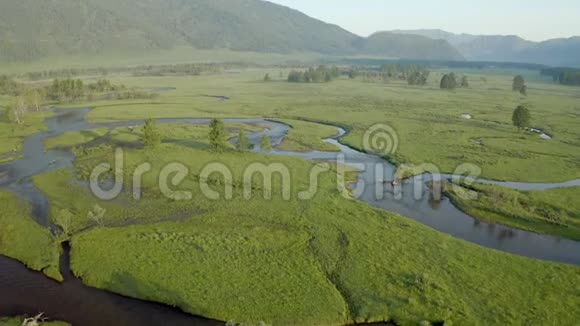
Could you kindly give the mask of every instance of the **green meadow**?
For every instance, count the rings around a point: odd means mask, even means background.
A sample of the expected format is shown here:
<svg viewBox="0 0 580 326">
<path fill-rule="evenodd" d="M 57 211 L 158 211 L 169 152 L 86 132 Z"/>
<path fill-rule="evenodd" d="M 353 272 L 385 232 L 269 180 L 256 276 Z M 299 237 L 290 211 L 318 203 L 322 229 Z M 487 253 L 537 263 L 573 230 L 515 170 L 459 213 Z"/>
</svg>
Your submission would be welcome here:
<svg viewBox="0 0 580 326">
<path fill-rule="evenodd" d="M 331 138 L 338 135 L 337 129 L 331 126 L 323 125 L 305 121 L 282 119 L 277 119 L 276 121 L 284 123 L 292 127 L 285 139 L 277 148 L 281 150 L 300 152 L 307 152 L 315 150 L 331 152 L 339 150 L 334 145 L 323 142 L 323 139 Z"/>
<path fill-rule="evenodd" d="M 60 246 L 56 240 L 51 234 L 50 231 L 40 226 L 32 219 L 29 207 L 13 195 L 2 189 L 0 193 L 0 254 L 22 261 L 29 268 L 36 271 L 42 271 L 48 276 L 58 280 L 62 280 L 59 269 Z"/>
<path fill-rule="evenodd" d="M 302 200 L 299 194 L 310 188 L 310 172 L 317 163 L 296 158 L 237 152 L 231 147 L 221 153 L 209 151 L 208 126 L 156 124 L 163 142 L 155 148 L 142 148 L 143 128 L 97 129 L 66 134 L 46 141 L 47 148 L 71 148 L 76 157 L 73 170 L 57 170 L 32 177 L 35 186 L 49 197 L 51 221 L 63 231 L 55 237 L 32 221 L 30 209 L 10 193 L 0 192 L 0 253 L 17 259 L 34 269 L 58 279 L 59 241 L 71 241 L 71 270 L 87 285 L 142 299 L 165 303 L 208 318 L 248 324 L 295 325 L 342 325 L 356 322 L 393 321 L 401 325 L 439 323 L 462 325 L 573 325 L 580 319 L 580 271 L 579 267 L 539 261 L 491 250 L 447 236 L 412 220 L 370 207 L 338 192 L 335 170 L 320 174 L 318 190 L 311 200 Z M 341 142 L 362 150 L 364 133 L 375 124 L 387 124 L 397 131 L 398 150 L 387 158 L 399 164 L 435 164 L 443 172 L 453 172 L 462 162 L 480 166 L 483 178 L 531 182 L 554 182 L 580 178 L 579 89 L 553 85 L 539 78 L 528 81 L 529 97 L 511 92 L 512 75 L 469 71 L 470 88 L 447 91 L 439 90 L 440 71 L 433 72 L 426 87 L 410 86 L 403 82 L 373 83 L 343 78 L 324 84 L 285 83 L 286 69 L 242 69 L 231 73 L 190 77 L 148 77 L 108 76 L 112 83 L 139 89 L 175 87 L 153 99 L 141 100 L 109 100 L 58 106 L 65 108 L 93 107 L 86 119 L 95 123 L 152 118 L 226 118 L 265 117 L 294 127 L 278 149 L 294 151 L 338 150 L 322 140 L 337 135 L 335 124 L 351 131 Z M 529 193 L 476 185 L 482 201 L 458 204 L 475 217 L 538 232 L 578 239 L 578 188 Z M 100 163 L 113 163 L 115 145 L 125 146 L 124 189 L 114 200 L 99 200 L 86 186 L 90 171 Z M 290 199 L 284 199 L 282 178 L 276 177 L 271 191 L 257 174 L 246 185 L 242 171 L 254 163 L 282 163 L 290 172 Z M 1 128 L 2 150 L 18 149 L 24 137 L 44 128 L 42 120 L 48 113 L 37 113 L 13 134 Z M 544 141 L 536 134 L 519 131 L 510 124 L 513 109 L 525 103 L 533 114 L 533 125 L 554 137 Z M 188 170 L 183 179 L 162 192 L 158 186 L 162 168 L 178 161 Z M 144 163 L 151 163 L 151 170 L 143 175 L 139 201 L 133 197 L 133 171 Z M 215 174 L 205 177 L 202 172 L 206 164 L 220 162 L 232 172 L 232 181 Z M 235 137 L 241 129 L 248 132 L 264 129 L 260 125 L 226 124 L 227 137 Z M 202 193 L 205 185 L 220 197 L 211 201 Z M 251 188 L 253 197 L 244 200 L 243 188 Z M 232 200 L 225 200 L 227 187 L 232 187 Z M 97 146 L 81 146 L 96 140 L 104 140 Z M 225 102 L 208 96 L 229 96 Z M 460 118 L 464 113 L 474 116 L 471 120 Z M 264 82 L 266 72 L 274 79 Z"/>
<path fill-rule="evenodd" d="M 362 148 L 363 134 L 375 124 L 387 124 L 396 131 L 399 143 L 398 150 L 388 158 L 394 162 L 420 165 L 428 162 L 437 165 L 442 172 L 453 172 L 461 163 L 470 163 L 481 167 L 483 178 L 500 180 L 538 182 L 554 182 L 580 178 L 580 132 L 577 127 L 580 112 L 578 88 L 555 85 L 541 80 L 529 82 L 529 95 L 525 97 L 511 91 L 511 75 L 470 75 L 470 88 L 444 92 L 438 88 L 438 81 L 442 73 L 433 72 L 426 87 L 408 86 L 402 82 L 374 83 L 343 79 L 324 84 L 297 84 L 288 83 L 279 78 L 280 71 L 284 77 L 287 71 L 247 70 L 239 74 L 230 74 L 196 77 L 124 78 L 113 79 L 115 83 L 144 88 L 159 87 L 177 87 L 176 91 L 164 92 L 155 100 L 110 101 L 85 104 L 96 108 L 87 116 L 92 123 L 129 119 L 180 117 L 267 117 L 277 119 L 305 119 L 349 127 L 351 133 L 342 141 L 354 147 Z M 553 140 L 542 140 L 537 134 L 518 131 L 511 123 L 512 112 L 520 104 L 526 104 L 532 113 L 532 125 L 553 136 Z M 310 136 L 330 135 L 321 126 L 295 134 L 298 139 L 290 139 L 283 146 L 289 149 L 309 147 Z M 230 99 L 222 102 L 204 95 L 227 95 Z M 275 79 L 271 82 L 261 81 L 266 71 Z M 464 113 L 474 116 L 471 120 L 460 118 Z"/>
<path fill-rule="evenodd" d="M 60 148 L 68 148 L 88 143 L 102 137 L 107 134 L 108 130 L 105 128 L 101 128 L 99 129 L 91 130 L 75 132 L 68 132 L 64 133 L 60 136 L 48 139 L 45 143 L 45 148 L 49 149 Z"/>
<path fill-rule="evenodd" d="M 460 324 L 506 324 L 533 321 L 571 323 L 577 316 L 577 289 L 568 286 L 580 282 L 580 271 L 574 267 L 531 260 L 489 250 L 446 236 L 405 218 L 373 209 L 364 204 L 344 198 L 337 190 L 333 173 L 322 174 L 320 189 L 312 200 L 300 201 L 295 194 L 308 188 L 308 172 L 313 164 L 299 159 L 230 152 L 219 154 L 173 144 L 165 144 L 153 150 L 131 150 L 126 153 L 128 171 L 145 161 L 152 163 L 153 170 L 143 178 L 143 201 L 133 201 L 128 193 L 111 202 L 99 201 L 87 191 L 72 187 L 76 181 L 65 172 L 56 172 L 35 178 L 37 186 L 49 195 L 54 211 L 66 206 L 79 224 L 71 228 L 72 269 L 86 284 L 134 297 L 172 304 L 189 312 L 212 318 L 254 324 L 261 321 L 275 325 L 304 324 L 344 324 L 353 322 L 394 320 L 403 325 L 411 325 L 426 321 L 445 321 Z M 283 200 L 279 185 L 275 186 L 271 201 L 263 199 L 264 190 L 260 179 L 253 180 L 254 197 L 248 201 L 242 198 L 241 170 L 251 162 L 283 162 L 292 172 L 292 200 Z M 205 163 L 217 161 L 231 166 L 234 178 L 233 200 L 207 200 L 200 191 L 199 173 Z M 157 182 L 161 167 L 172 161 L 183 162 L 191 172 L 177 189 L 191 191 L 192 200 L 178 201 L 168 199 L 158 191 Z M 96 204 L 105 210 L 102 224 L 96 225 L 87 216 Z M 223 183 L 218 180 L 207 180 L 212 189 L 224 195 Z M 108 160 L 105 149 L 93 158 L 95 163 Z M 529 291 L 530 281 L 537 285 L 533 292 Z M 494 293 L 496 300 L 488 300 L 489 293 Z"/>
<path fill-rule="evenodd" d="M 15 158 L 22 149 L 22 144 L 26 137 L 30 136 L 38 132 L 47 129 L 44 125 L 44 120 L 52 114 L 45 112 L 34 112 L 27 115 L 22 126 L 14 126 L 9 123 L 4 114 L 0 114 L 0 156 L 12 157 Z M 2 109 L 0 104 L 0 110 Z"/>
</svg>

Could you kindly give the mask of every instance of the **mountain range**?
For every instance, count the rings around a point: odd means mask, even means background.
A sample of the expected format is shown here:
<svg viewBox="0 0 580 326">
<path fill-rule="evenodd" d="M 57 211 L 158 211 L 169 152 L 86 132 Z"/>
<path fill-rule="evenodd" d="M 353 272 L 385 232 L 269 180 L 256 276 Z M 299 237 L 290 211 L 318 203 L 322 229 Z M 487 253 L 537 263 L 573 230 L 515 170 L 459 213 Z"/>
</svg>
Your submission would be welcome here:
<svg viewBox="0 0 580 326">
<path fill-rule="evenodd" d="M 454 47 L 469 61 L 488 61 L 519 62 L 534 63 L 555 66 L 580 66 L 580 37 L 554 39 L 541 42 L 533 42 L 514 35 L 488 35 L 456 34 L 436 29 L 426 29 L 422 30 L 397 30 L 392 32 L 403 35 L 417 35 L 426 37 L 436 40 L 445 40 Z"/>
<path fill-rule="evenodd" d="M 337 26 L 314 19 L 298 11 L 265 1 L 254 0 L 27 0 L 0 1 L 0 60 L 32 60 L 51 56 L 93 54 L 128 50 L 148 51 L 158 49 L 168 49 L 179 46 L 189 46 L 200 49 L 227 49 L 241 51 L 285 53 L 313 52 L 328 55 L 373 55 L 396 58 L 462 60 L 462 56 L 447 42 L 416 36 L 403 36 L 390 33 L 381 33 L 369 38 L 360 37 Z"/>
<path fill-rule="evenodd" d="M 475 60 L 492 60 L 527 61 L 552 64 L 566 64 L 578 61 L 579 40 L 556 40 L 539 45 L 516 37 L 504 37 L 490 38 L 471 35 L 456 35 L 439 31 L 412 31 L 378 32 L 368 37 L 361 37 L 342 28 L 310 17 L 294 9 L 261 0 L 26 0 L 11 1 L 0 1 L 0 62 L 31 61 L 49 57 L 95 55 L 100 56 L 109 53 L 145 53 L 157 50 L 168 50 L 183 46 L 199 49 L 227 49 L 235 51 L 294 54 L 299 53 L 316 53 L 335 56 L 366 56 L 370 57 L 452 61 Z"/>
</svg>

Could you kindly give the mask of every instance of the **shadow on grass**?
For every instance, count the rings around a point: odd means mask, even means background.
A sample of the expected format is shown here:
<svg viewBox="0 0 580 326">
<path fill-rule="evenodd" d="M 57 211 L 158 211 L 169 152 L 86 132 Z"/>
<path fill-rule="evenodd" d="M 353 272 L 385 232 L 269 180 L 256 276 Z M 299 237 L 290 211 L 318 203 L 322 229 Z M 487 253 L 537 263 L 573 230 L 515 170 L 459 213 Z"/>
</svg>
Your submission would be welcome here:
<svg viewBox="0 0 580 326">
<path fill-rule="evenodd" d="M 141 281 L 127 273 L 115 273 L 108 282 L 105 287 L 112 291 L 132 298 L 136 298 L 153 302 L 159 302 L 163 304 L 183 310 L 187 309 L 191 313 L 202 316 L 209 313 L 194 302 L 191 302 L 183 298 L 177 293 L 167 289 L 160 284 Z"/>
</svg>

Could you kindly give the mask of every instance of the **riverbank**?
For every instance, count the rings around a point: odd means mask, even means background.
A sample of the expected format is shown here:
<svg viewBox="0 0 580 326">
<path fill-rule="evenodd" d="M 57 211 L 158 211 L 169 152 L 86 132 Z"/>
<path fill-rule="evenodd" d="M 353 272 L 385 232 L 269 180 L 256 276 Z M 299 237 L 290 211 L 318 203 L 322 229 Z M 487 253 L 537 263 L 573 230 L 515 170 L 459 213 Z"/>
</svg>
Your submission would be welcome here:
<svg viewBox="0 0 580 326">
<path fill-rule="evenodd" d="M 510 226 L 520 229 L 543 234 L 549 234 L 573 240 L 580 241 L 580 201 L 580 187 L 556 189 L 543 191 L 536 191 L 524 192 L 490 185 L 474 184 L 470 186 L 459 186 L 446 183 L 443 189 L 445 194 L 450 197 L 454 204 L 464 212 L 478 219 Z M 465 199 L 465 194 L 469 191 L 474 191 L 478 199 Z"/>
<path fill-rule="evenodd" d="M 0 190 L 0 255 L 4 255 L 22 261 L 30 269 L 41 272 L 49 277 L 62 282 L 62 276 L 59 271 L 59 266 L 60 246 L 57 239 L 52 236 L 49 230 L 38 225 L 31 217 L 32 213 L 30 208 L 27 204 L 20 201 L 15 195 L 4 190 Z"/>
<path fill-rule="evenodd" d="M 56 282 L 39 273 L 31 271 L 17 261 L 0 255 L 0 288 L 2 295 L 0 295 L 0 316 L 33 316 L 41 312 L 50 320 L 65 320 L 72 325 L 95 326 L 109 325 L 122 326 L 160 326 L 167 325 L 186 326 L 197 325 L 212 326 L 223 325 L 223 323 L 190 315 L 172 307 L 124 297 L 113 293 L 88 287 L 72 275 L 69 265 L 69 249 L 65 242 L 60 261 L 61 273 L 64 277 L 62 282 Z M 23 320 L 19 318 L 9 318 L 10 323 Z"/>
</svg>

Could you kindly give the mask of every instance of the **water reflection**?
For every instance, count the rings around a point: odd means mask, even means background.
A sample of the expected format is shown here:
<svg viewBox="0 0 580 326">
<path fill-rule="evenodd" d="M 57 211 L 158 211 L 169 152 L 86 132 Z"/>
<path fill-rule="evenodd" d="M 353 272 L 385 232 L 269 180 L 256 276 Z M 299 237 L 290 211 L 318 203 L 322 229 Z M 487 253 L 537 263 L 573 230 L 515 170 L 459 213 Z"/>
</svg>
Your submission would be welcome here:
<svg viewBox="0 0 580 326">
<path fill-rule="evenodd" d="M 442 232 L 487 247 L 529 257 L 568 263 L 580 264 L 580 243 L 556 237 L 536 234 L 499 225 L 476 221 L 471 217 L 454 207 L 450 200 L 440 196 L 438 180 L 450 178 L 450 175 L 424 175 L 406 180 L 393 186 L 390 181 L 395 180 L 396 167 L 380 157 L 363 153 L 341 144 L 337 139 L 347 133 L 339 128 L 339 137 L 326 140 L 340 148 L 340 153 L 317 152 L 303 153 L 276 151 L 271 154 L 300 157 L 305 159 L 336 162 L 342 160 L 347 165 L 355 167 L 361 171 L 357 185 L 356 198 L 378 208 L 406 216 Z M 0 164 L 0 187 L 8 189 L 29 200 L 33 205 L 35 214 L 42 225 L 48 225 L 48 206 L 46 198 L 29 181 L 32 176 L 52 170 L 71 167 L 74 157 L 70 152 L 61 150 L 44 151 L 44 141 L 68 131 L 79 131 L 101 128 L 129 127 L 143 124 L 142 120 L 127 121 L 99 124 L 90 124 L 84 119 L 91 109 L 79 109 L 77 110 L 56 111 L 57 115 L 45 121 L 49 131 L 31 136 L 24 141 L 23 158 L 12 162 Z M 264 126 L 264 130 L 247 135 L 251 144 L 258 145 L 264 133 L 271 138 L 273 145 L 281 143 L 290 129 L 287 125 L 262 119 L 225 119 L 225 123 L 246 123 Z M 580 184 L 580 179 L 560 184 L 534 184 L 490 181 L 480 181 L 520 189 L 550 189 L 555 186 Z M 209 119 L 158 119 L 159 123 L 209 124 Z"/>
<path fill-rule="evenodd" d="M 374 189 L 367 189 L 357 198 L 375 207 L 406 216 L 446 234 L 486 247 L 532 258 L 572 264 L 580 265 L 580 242 L 560 238 L 554 236 L 537 234 L 500 225 L 479 221 L 464 213 L 455 207 L 450 200 L 444 197 L 437 200 L 439 192 L 435 189 L 433 181 L 448 179 L 452 175 L 424 175 L 417 178 L 408 179 L 394 187 L 385 184 L 385 198 L 377 198 Z M 395 167 L 388 162 L 372 155 L 368 155 L 358 152 L 352 154 L 354 150 L 334 141 L 333 143 L 341 148 L 342 152 L 349 153 L 357 159 L 353 161 L 378 162 L 387 166 L 384 170 L 390 173 L 391 178 L 386 180 L 395 180 Z M 550 189 L 556 185 L 563 184 L 534 184 L 493 182 L 497 184 L 516 189 Z M 375 175 L 374 169 L 368 168 L 360 173 L 360 178 L 366 184 L 372 184 L 384 177 Z M 568 186 L 580 185 L 580 180 L 563 183 Z"/>
<path fill-rule="evenodd" d="M 442 197 L 431 192 L 429 195 L 429 206 L 434 210 L 438 210 L 442 207 L 442 203 L 443 199 L 441 198 Z"/>
</svg>

